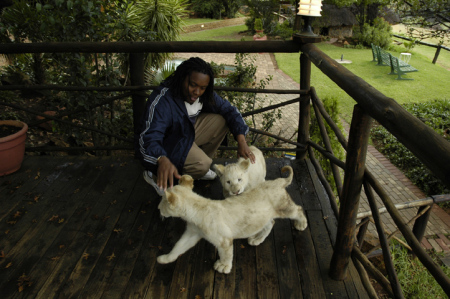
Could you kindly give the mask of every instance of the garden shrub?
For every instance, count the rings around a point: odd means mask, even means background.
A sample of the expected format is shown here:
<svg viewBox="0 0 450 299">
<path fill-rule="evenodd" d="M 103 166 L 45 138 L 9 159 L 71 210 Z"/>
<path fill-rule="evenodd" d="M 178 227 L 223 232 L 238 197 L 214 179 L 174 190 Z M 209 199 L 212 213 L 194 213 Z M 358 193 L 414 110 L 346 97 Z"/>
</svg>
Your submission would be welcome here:
<svg viewBox="0 0 450 299">
<path fill-rule="evenodd" d="M 391 161 L 395 165 L 404 172 L 407 177 L 427 195 L 449 194 L 450 191 L 429 169 L 424 166 L 420 160 L 416 157 L 402 144 L 382 126 L 376 126 L 371 131 L 371 137 L 377 149 Z M 422 103 L 412 103 L 404 104 L 404 108 L 427 125 L 434 129 L 437 133 L 450 142 L 450 100 L 438 100 Z"/>
<path fill-rule="evenodd" d="M 336 196 L 337 195 L 337 191 L 334 178 L 331 167 L 330 162 L 323 156 L 318 151 L 314 150 L 315 157 L 320 164 L 324 174 L 326 178 L 333 190 Z M 338 99 L 334 97 L 324 98 L 323 102 L 325 109 L 330 116 L 334 123 L 336 123 L 341 131 L 343 130 L 339 117 L 339 112 Z M 325 127 L 330 140 L 334 156 L 343 162 L 345 159 L 345 152 L 342 146 L 331 128 L 324 120 Z M 310 136 L 310 140 L 319 145 L 325 147 L 320 131 L 316 115 L 314 110 L 311 106 L 311 115 Z"/>
<path fill-rule="evenodd" d="M 383 48 L 388 48 L 392 41 L 392 28 L 388 22 L 381 18 L 375 18 L 372 26 L 367 23 L 366 22 L 361 30 L 355 29 L 354 37 L 358 40 L 358 42 L 368 47 L 370 47 L 372 43 Z"/>
</svg>

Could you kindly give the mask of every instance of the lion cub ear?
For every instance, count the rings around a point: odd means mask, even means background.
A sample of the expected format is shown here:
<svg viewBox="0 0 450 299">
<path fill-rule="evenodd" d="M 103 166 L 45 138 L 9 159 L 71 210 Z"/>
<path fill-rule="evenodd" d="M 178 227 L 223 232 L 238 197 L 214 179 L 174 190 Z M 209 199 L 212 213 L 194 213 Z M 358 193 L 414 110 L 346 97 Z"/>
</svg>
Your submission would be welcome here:
<svg viewBox="0 0 450 299">
<path fill-rule="evenodd" d="M 194 181 L 192 177 L 188 175 L 183 175 L 180 179 L 180 184 L 181 186 L 190 187 L 188 188 L 193 189 L 194 185 Z"/>
<path fill-rule="evenodd" d="M 248 170 L 248 169 L 250 165 L 250 159 L 246 159 L 244 160 L 239 163 L 239 167 L 243 170 L 245 171 Z"/>
<path fill-rule="evenodd" d="M 178 199 L 178 197 L 173 193 L 169 191 L 166 191 L 166 196 L 167 200 L 171 206 L 174 206 L 176 203 Z"/>
<path fill-rule="evenodd" d="M 217 174 L 220 178 L 222 176 L 225 170 L 225 166 L 220 164 L 215 164 L 214 166 L 213 164 L 213 169 Z"/>
</svg>

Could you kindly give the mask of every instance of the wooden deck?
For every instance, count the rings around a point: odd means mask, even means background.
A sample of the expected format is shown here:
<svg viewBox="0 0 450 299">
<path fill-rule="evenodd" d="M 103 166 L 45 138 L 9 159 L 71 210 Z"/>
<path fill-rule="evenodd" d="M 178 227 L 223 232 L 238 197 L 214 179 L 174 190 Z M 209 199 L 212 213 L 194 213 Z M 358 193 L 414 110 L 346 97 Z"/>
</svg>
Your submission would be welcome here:
<svg viewBox="0 0 450 299">
<path fill-rule="evenodd" d="M 184 223 L 178 219 L 161 219 L 157 208 L 159 198 L 154 191 L 142 178 L 140 164 L 131 157 L 112 157 L 104 158 L 29 156 L 25 160 L 21 169 L 16 173 L 0 178 L 0 293 L 2 298 L 247 298 L 368 298 L 355 269 L 351 264 L 348 278 L 341 282 L 330 279 L 327 274 L 332 254 L 332 245 L 336 231 L 336 219 L 308 161 L 294 162 L 295 180 L 288 189 L 294 200 L 305 208 L 309 227 L 301 233 L 293 229 L 289 220 L 277 220 L 272 232 L 262 244 L 256 247 L 250 246 L 243 240 L 235 240 L 233 268 L 231 273 L 226 275 L 215 272 L 212 268 L 217 256 L 214 246 L 203 240 L 172 264 L 162 265 L 155 262 L 157 256 L 170 250 L 184 230 Z M 205 196 L 217 199 L 222 197 L 220 183 L 217 178 L 214 182 L 196 182 L 195 190 Z M 267 180 L 279 177 L 281 167 L 292 162 L 285 159 L 267 159 Z"/>
</svg>

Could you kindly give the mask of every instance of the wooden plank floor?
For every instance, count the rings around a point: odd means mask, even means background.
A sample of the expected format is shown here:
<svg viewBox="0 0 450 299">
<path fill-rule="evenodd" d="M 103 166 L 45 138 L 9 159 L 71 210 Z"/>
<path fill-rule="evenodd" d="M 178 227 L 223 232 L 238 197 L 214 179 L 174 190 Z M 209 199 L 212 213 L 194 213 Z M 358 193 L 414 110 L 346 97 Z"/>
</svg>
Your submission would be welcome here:
<svg viewBox="0 0 450 299">
<path fill-rule="evenodd" d="M 143 181 L 139 163 L 131 157 L 112 157 L 104 158 L 27 156 L 19 172 L 0 178 L 0 298 L 368 298 L 353 264 L 345 281 L 334 281 L 327 276 L 332 253 L 332 245 L 336 231 L 336 221 L 322 189 L 308 161 L 292 162 L 296 177 L 288 190 L 295 201 L 304 207 L 308 220 L 308 228 L 302 232 L 295 231 L 289 220 L 277 220 L 272 232 L 262 244 L 256 247 L 249 246 L 244 239 L 234 241 L 234 257 L 232 273 L 226 275 L 215 272 L 212 267 L 217 257 L 215 247 L 203 240 L 172 264 L 162 265 L 155 262 L 157 256 L 170 250 L 183 232 L 185 225 L 180 219 L 161 219 L 157 208 L 159 198 L 151 187 Z M 211 182 L 195 181 L 195 191 L 214 200 L 222 197 L 220 183 L 217 179 Z M 274 179 L 280 176 L 280 168 L 292 161 L 282 159 L 267 159 L 267 179 Z"/>
</svg>

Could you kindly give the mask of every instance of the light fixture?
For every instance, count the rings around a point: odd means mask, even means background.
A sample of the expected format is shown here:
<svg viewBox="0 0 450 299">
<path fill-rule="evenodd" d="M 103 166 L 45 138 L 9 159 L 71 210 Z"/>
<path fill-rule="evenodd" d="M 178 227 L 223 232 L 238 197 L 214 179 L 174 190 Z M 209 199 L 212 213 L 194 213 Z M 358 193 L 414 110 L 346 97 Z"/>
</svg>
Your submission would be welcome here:
<svg viewBox="0 0 450 299">
<path fill-rule="evenodd" d="M 322 1 L 320 0 L 300 0 L 299 2 L 298 11 L 297 15 L 299 15 L 303 16 L 304 22 L 304 26 L 300 35 L 303 36 L 313 37 L 317 37 L 317 35 L 312 32 L 311 25 L 311 17 L 319 17 L 321 16 L 320 12 L 322 11 L 321 7 L 322 5 Z"/>
</svg>

